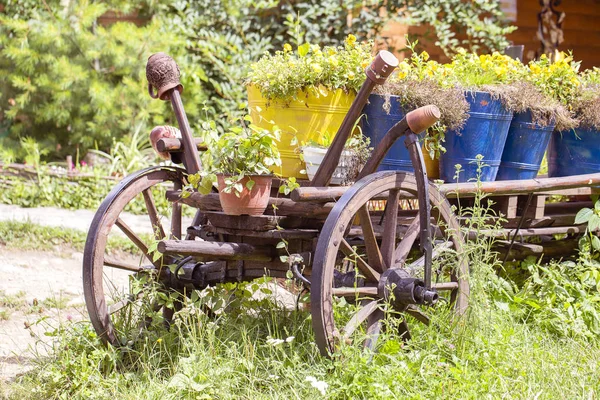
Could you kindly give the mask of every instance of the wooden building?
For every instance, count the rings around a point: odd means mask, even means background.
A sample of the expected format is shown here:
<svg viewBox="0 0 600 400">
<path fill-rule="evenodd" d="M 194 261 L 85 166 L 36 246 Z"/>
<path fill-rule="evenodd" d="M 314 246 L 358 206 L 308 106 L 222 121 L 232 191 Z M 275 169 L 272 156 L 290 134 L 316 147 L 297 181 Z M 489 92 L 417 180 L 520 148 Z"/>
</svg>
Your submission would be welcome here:
<svg viewBox="0 0 600 400">
<path fill-rule="evenodd" d="M 558 51 L 565 51 L 572 50 L 576 60 L 582 60 L 582 70 L 600 65 L 600 0 L 563 0 L 552 8 L 558 13 L 564 13 L 562 20 L 562 41 L 558 46 Z M 538 37 L 539 21 L 539 14 L 543 8 L 539 0 L 501 0 L 501 5 L 508 23 L 517 27 L 516 31 L 509 35 L 508 39 L 515 45 L 524 45 L 524 63 L 540 54 L 541 42 Z M 405 26 L 397 22 L 391 22 L 382 33 L 385 43 L 382 43 L 382 47 L 389 46 L 396 49 L 404 48 L 404 35 L 408 33 L 409 37 L 421 37 L 428 32 L 429 28 L 425 26 Z M 441 49 L 432 44 L 425 41 L 425 48 L 433 59 L 442 62 L 448 61 Z M 556 4 L 556 0 L 548 0 Z"/>
</svg>

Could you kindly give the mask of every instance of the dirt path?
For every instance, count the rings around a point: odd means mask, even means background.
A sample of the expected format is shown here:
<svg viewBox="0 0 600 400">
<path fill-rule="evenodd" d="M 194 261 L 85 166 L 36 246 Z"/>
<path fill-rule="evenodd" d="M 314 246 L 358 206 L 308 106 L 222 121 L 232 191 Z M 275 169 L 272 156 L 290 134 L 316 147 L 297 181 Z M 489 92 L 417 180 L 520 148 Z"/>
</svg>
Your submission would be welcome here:
<svg viewBox="0 0 600 400">
<path fill-rule="evenodd" d="M 0 379 L 7 380 L 31 367 L 34 351 L 44 352 L 45 346 L 39 343 L 40 339 L 46 341 L 50 339 L 42 334 L 45 331 L 53 329 L 61 320 L 88 318 L 85 314 L 81 273 L 81 253 L 67 253 L 59 255 L 44 252 L 16 250 L 0 247 L 0 307 L 4 311 L 0 316 Z M 50 317 L 37 324 L 43 317 Z"/>
</svg>

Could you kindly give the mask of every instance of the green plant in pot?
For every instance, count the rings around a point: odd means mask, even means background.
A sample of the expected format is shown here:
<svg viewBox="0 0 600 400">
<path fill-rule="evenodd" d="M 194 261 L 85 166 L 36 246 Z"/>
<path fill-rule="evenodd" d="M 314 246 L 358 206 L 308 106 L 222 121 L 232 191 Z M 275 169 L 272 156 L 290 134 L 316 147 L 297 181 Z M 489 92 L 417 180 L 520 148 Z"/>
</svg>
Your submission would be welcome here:
<svg viewBox="0 0 600 400">
<path fill-rule="evenodd" d="M 441 152 L 445 151 L 443 144 L 446 130 L 457 130 L 463 127 L 468 115 L 469 106 L 462 90 L 454 86 L 454 82 L 448 83 L 448 77 L 443 73 L 445 67 L 435 61 L 429 59 L 427 52 L 416 53 L 415 47 L 418 42 L 407 42 L 409 49 L 413 50 L 412 56 L 402 61 L 393 75 L 387 80 L 385 84 L 377 87 L 369 99 L 369 103 L 364 110 L 366 118 L 363 122 L 363 131 L 371 140 L 373 144 L 377 144 L 386 132 L 408 112 L 420 107 L 430 104 L 436 105 L 441 111 L 441 119 L 423 135 L 424 153 L 428 176 L 433 179 L 439 177 L 438 166 L 433 161 Z M 413 171 L 409 153 L 401 139 L 393 145 L 381 165 L 380 170 L 392 169 L 397 170 Z"/>
<path fill-rule="evenodd" d="M 548 174 L 552 177 L 567 176 L 600 172 L 600 68 L 594 68 L 581 74 L 580 78 L 581 84 L 569 103 L 578 125 L 575 129 L 567 130 L 560 132 L 554 131 L 548 150 Z"/>
<path fill-rule="evenodd" d="M 348 139 L 344 148 L 337 166 L 330 181 L 330 184 L 337 185 L 347 185 L 354 182 L 360 171 L 367 161 L 371 154 L 372 148 L 369 147 L 370 139 L 361 134 L 358 125 L 354 132 Z M 302 154 L 306 167 L 306 172 L 310 180 L 313 179 L 326 154 L 333 139 L 328 135 L 324 135 L 319 141 L 311 141 L 306 145 L 301 147 Z"/>
<path fill-rule="evenodd" d="M 257 62 L 253 64 L 246 80 L 249 112 L 256 124 L 267 129 L 273 122 L 282 129 L 280 147 L 282 166 L 281 173 L 285 177 L 307 178 L 303 172 L 304 165 L 297 151 L 298 146 L 303 146 L 311 142 L 317 142 L 325 135 L 334 136 L 339 128 L 365 78 L 364 70 L 370 63 L 372 59 L 371 51 L 372 45 L 358 43 L 353 35 L 349 35 L 343 46 L 325 47 L 307 43 L 302 44 L 294 50 L 290 45 L 285 45 L 283 50 L 270 54 L 266 54 Z"/>
<path fill-rule="evenodd" d="M 578 91 L 580 83 L 578 75 L 579 63 L 574 61 L 571 56 L 561 53 L 561 57 L 553 63 L 544 54 L 539 60 L 531 61 L 523 71 L 523 75 L 511 84 L 495 88 L 496 94 L 500 97 L 506 108 L 514 112 L 514 116 L 510 126 L 499 169 L 496 180 L 532 179 L 536 177 L 552 133 L 555 128 L 559 131 L 567 131 L 573 129 L 577 123 L 568 109 L 571 97 Z"/>
<path fill-rule="evenodd" d="M 208 149 L 202 156 L 203 165 L 209 166 L 209 169 L 189 178 L 192 187 L 197 188 L 201 194 L 208 194 L 216 184 L 223 212 L 229 215 L 260 215 L 264 213 L 269 201 L 273 176 L 271 171 L 281 166 L 281 160 L 277 145 L 279 138 L 279 131 L 275 126 L 271 129 L 264 129 L 252 124 L 247 116 L 248 126 L 236 127 L 220 136 L 216 136 L 214 130 L 209 129 L 205 131 L 204 139 L 207 144 Z"/>
<path fill-rule="evenodd" d="M 469 116 L 462 129 L 446 131 L 445 144 L 446 152 L 440 155 L 440 178 L 450 183 L 455 180 L 456 165 L 461 164 L 462 172 L 457 178 L 460 183 L 479 177 L 483 181 L 493 181 L 496 177 L 513 114 L 494 93 L 495 89 L 514 82 L 522 73 L 524 67 L 521 62 L 496 52 L 489 54 L 479 55 L 462 50 L 454 56 L 451 63 L 445 65 L 435 73 L 445 76 L 444 84 L 457 87 L 462 90 L 469 107 Z M 476 161 L 478 155 L 483 156 L 484 168 L 480 175 Z"/>
</svg>

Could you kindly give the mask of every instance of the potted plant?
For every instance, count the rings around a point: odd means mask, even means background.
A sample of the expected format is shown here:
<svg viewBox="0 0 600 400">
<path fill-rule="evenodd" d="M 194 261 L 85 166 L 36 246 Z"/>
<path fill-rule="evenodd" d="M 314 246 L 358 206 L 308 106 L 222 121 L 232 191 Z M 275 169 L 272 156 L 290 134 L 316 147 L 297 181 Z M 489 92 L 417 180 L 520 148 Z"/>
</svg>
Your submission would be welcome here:
<svg viewBox="0 0 600 400">
<path fill-rule="evenodd" d="M 580 84 L 578 75 L 579 63 L 573 61 L 572 57 L 562 53 L 558 60 L 551 62 L 544 54 L 539 60 L 530 62 L 524 70 L 522 77 L 515 82 L 500 89 L 500 95 L 508 109 L 514 111 L 514 116 L 509 128 L 508 134 L 496 180 L 532 179 L 536 177 L 552 133 L 555 127 L 560 131 L 569 130 L 576 126 L 576 122 L 567 108 L 569 103 Z"/>
<path fill-rule="evenodd" d="M 367 161 L 371 153 L 370 140 L 359 132 L 355 132 L 347 141 L 337 166 L 330 181 L 330 184 L 337 185 L 346 185 L 354 182 L 360 171 Z M 325 136 L 319 141 L 312 141 L 301 148 L 302 154 L 305 164 L 306 170 L 309 180 L 313 179 L 327 152 L 332 140 L 330 136 Z"/>
<path fill-rule="evenodd" d="M 497 94 L 497 88 L 515 81 L 524 68 L 521 62 L 496 52 L 492 54 L 478 55 L 461 50 L 455 55 L 451 63 L 443 66 L 437 73 L 447 77 L 447 84 L 452 84 L 464 91 L 465 98 L 469 105 L 468 118 L 463 129 L 446 131 L 445 144 L 446 152 L 440 155 L 440 178 L 448 182 L 455 181 L 463 182 L 476 178 L 486 181 L 495 180 L 513 114 L 511 110 L 507 109 Z M 477 155 L 482 155 L 485 167 L 479 177 L 478 174 Z M 461 173 L 455 178 L 457 164 L 461 165 Z"/>
<path fill-rule="evenodd" d="M 587 71 L 581 76 L 581 85 L 571 99 L 571 103 L 578 125 L 575 129 L 560 131 L 556 130 L 553 134 L 548 148 L 548 174 L 552 177 L 576 175 L 600 172 L 600 69 L 596 67 Z"/>
<path fill-rule="evenodd" d="M 285 177 L 294 177 L 305 178 L 304 167 L 296 148 L 327 135 L 333 138 L 365 78 L 364 71 L 371 61 L 371 45 L 357 43 L 354 35 L 349 35 L 346 40 L 344 46 L 323 48 L 307 43 L 301 45 L 295 50 L 288 44 L 274 54 L 267 54 L 252 65 L 246 81 L 248 92 L 248 103 L 249 113 L 258 126 L 267 128 L 273 123 L 281 128 L 282 135 L 279 148 L 282 160 L 281 174 Z"/>
<path fill-rule="evenodd" d="M 236 127 L 218 137 L 214 134 L 214 129 L 208 129 L 205 133 L 204 140 L 207 144 L 208 149 L 203 155 L 203 164 L 211 168 L 189 178 L 191 185 L 203 194 L 208 194 L 216 184 L 218 189 L 220 202 L 224 213 L 230 215 L 259 215 L 263 214 L 268 204 L 271 191 L 272 177 L 272 169 L 282 166 L 277 144 L 280 132 L 276 129 L 267 130 L 250 123 L 248 126 Z"/>
<path fill-rule="evenodd" d="M 444 136 L 447 129 L 456 130 L 461 128 L 468 117 L 468 105 L 461 90 L 446 84 L 446 77 L 438 73 L 444 67 L 438 63 L 429 59 L 427 52 L 418 53 L 413 49 L 417 42 L 412 43 L 408 42 L 407 47 L 413 51 L 411 57 L 402 61 L 397 69 L 384 85 L 376 87 L 363 111 L 365 117 L 362 124 L 363 132 L 370 139 L 372 144 L 376 145 L 390 128 L 404 117 L 406 113 L 417 108 L 430 104 L 436 105 L 441 110 L 441 119 L 423 135 L 424 154 L 428 176 L 435 179 L 439 177 L 439 169 L 434 160 L 440 151 L 445 151 L 443 146 Z M 378 170 L 399 170 L 413 172 L 412 164 L 409 153 L 403 142 L 399 140 L 391 147 Z"/>
</svg>

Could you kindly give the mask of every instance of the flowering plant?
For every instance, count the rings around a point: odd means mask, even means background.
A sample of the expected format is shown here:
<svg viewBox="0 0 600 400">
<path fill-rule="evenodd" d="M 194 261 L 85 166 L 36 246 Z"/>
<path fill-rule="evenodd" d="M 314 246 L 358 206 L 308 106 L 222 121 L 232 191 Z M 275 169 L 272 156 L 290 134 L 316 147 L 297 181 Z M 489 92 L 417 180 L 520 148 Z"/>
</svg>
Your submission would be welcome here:
<svg viewBox="0 0 600 400">
<path fill-rule="evenodd" d="M 306 43 L 302 44 L 294 51 L 291 45 L 285 44 L 282 51 L 278 51 L 274 54 L 266 54 L 257 62 L 253 64 L 246 80 L 246 84 L 256 86 L 267 100 L 279 100 L 288 102 L 297 97 L 298 92 L 313 89 L 318 93 L 324 90 L 342 89 L 347 92 L 358 91 L 364 80 L 364 69 L 368 66 L 372 59 L 370 43 L 357 43 L 355 35 L 349 35 L 346 39 L 344 45 L 335 47 L 330 46 L 322 47 Z"/>
<path fill-rule="evenodd" d="M 415 48 L 416 42 L 407 41 L 407 47 L 413 51 L 411 57 L 402 61 L 395 72 L 384 85 L 376 88 L 374 92 L 388 97 L 383 107 L 390 107 L 389 95 L 398 96 L 404 112 L 406 112 L 430 104 L 434 104 L 440 109 L 441 119 L 429 129 L 428 134 L 425 138 L 425 146 L 432 158 L 439 151 L 445 151 L 442 144 L 447 129 L 460 129 L 468 117 L 468 105 L 461 90 L 453 86 L 449 77 L 450 69 L 430 59 L 427 52 L 416 53 Z"/>
<path fill-rule="evenodd" d="M 581 85 L 573 100 L 573 111 L 578 121 L 580 127 L 584 129 L 593 129 L 600 130 L 600 68 L 594 67 L 593 69 L 585 71 L 580 77 Z"/>
<path fill-rule="evenodd" d="M 466 90 L 480 89 L 485 85 L 495 85 L 512 83 L 518 79 L 524 73 L 524 66 L 520 61 L 499 53 L 486 54 L 478 55 L 474 53 L 469 53 L 462 49 L 453 58 L 451 63 L 444 66 L 440 73 L 447 78 L 442 82 L 446 85 L 458 86 Z"/>
</svg>

